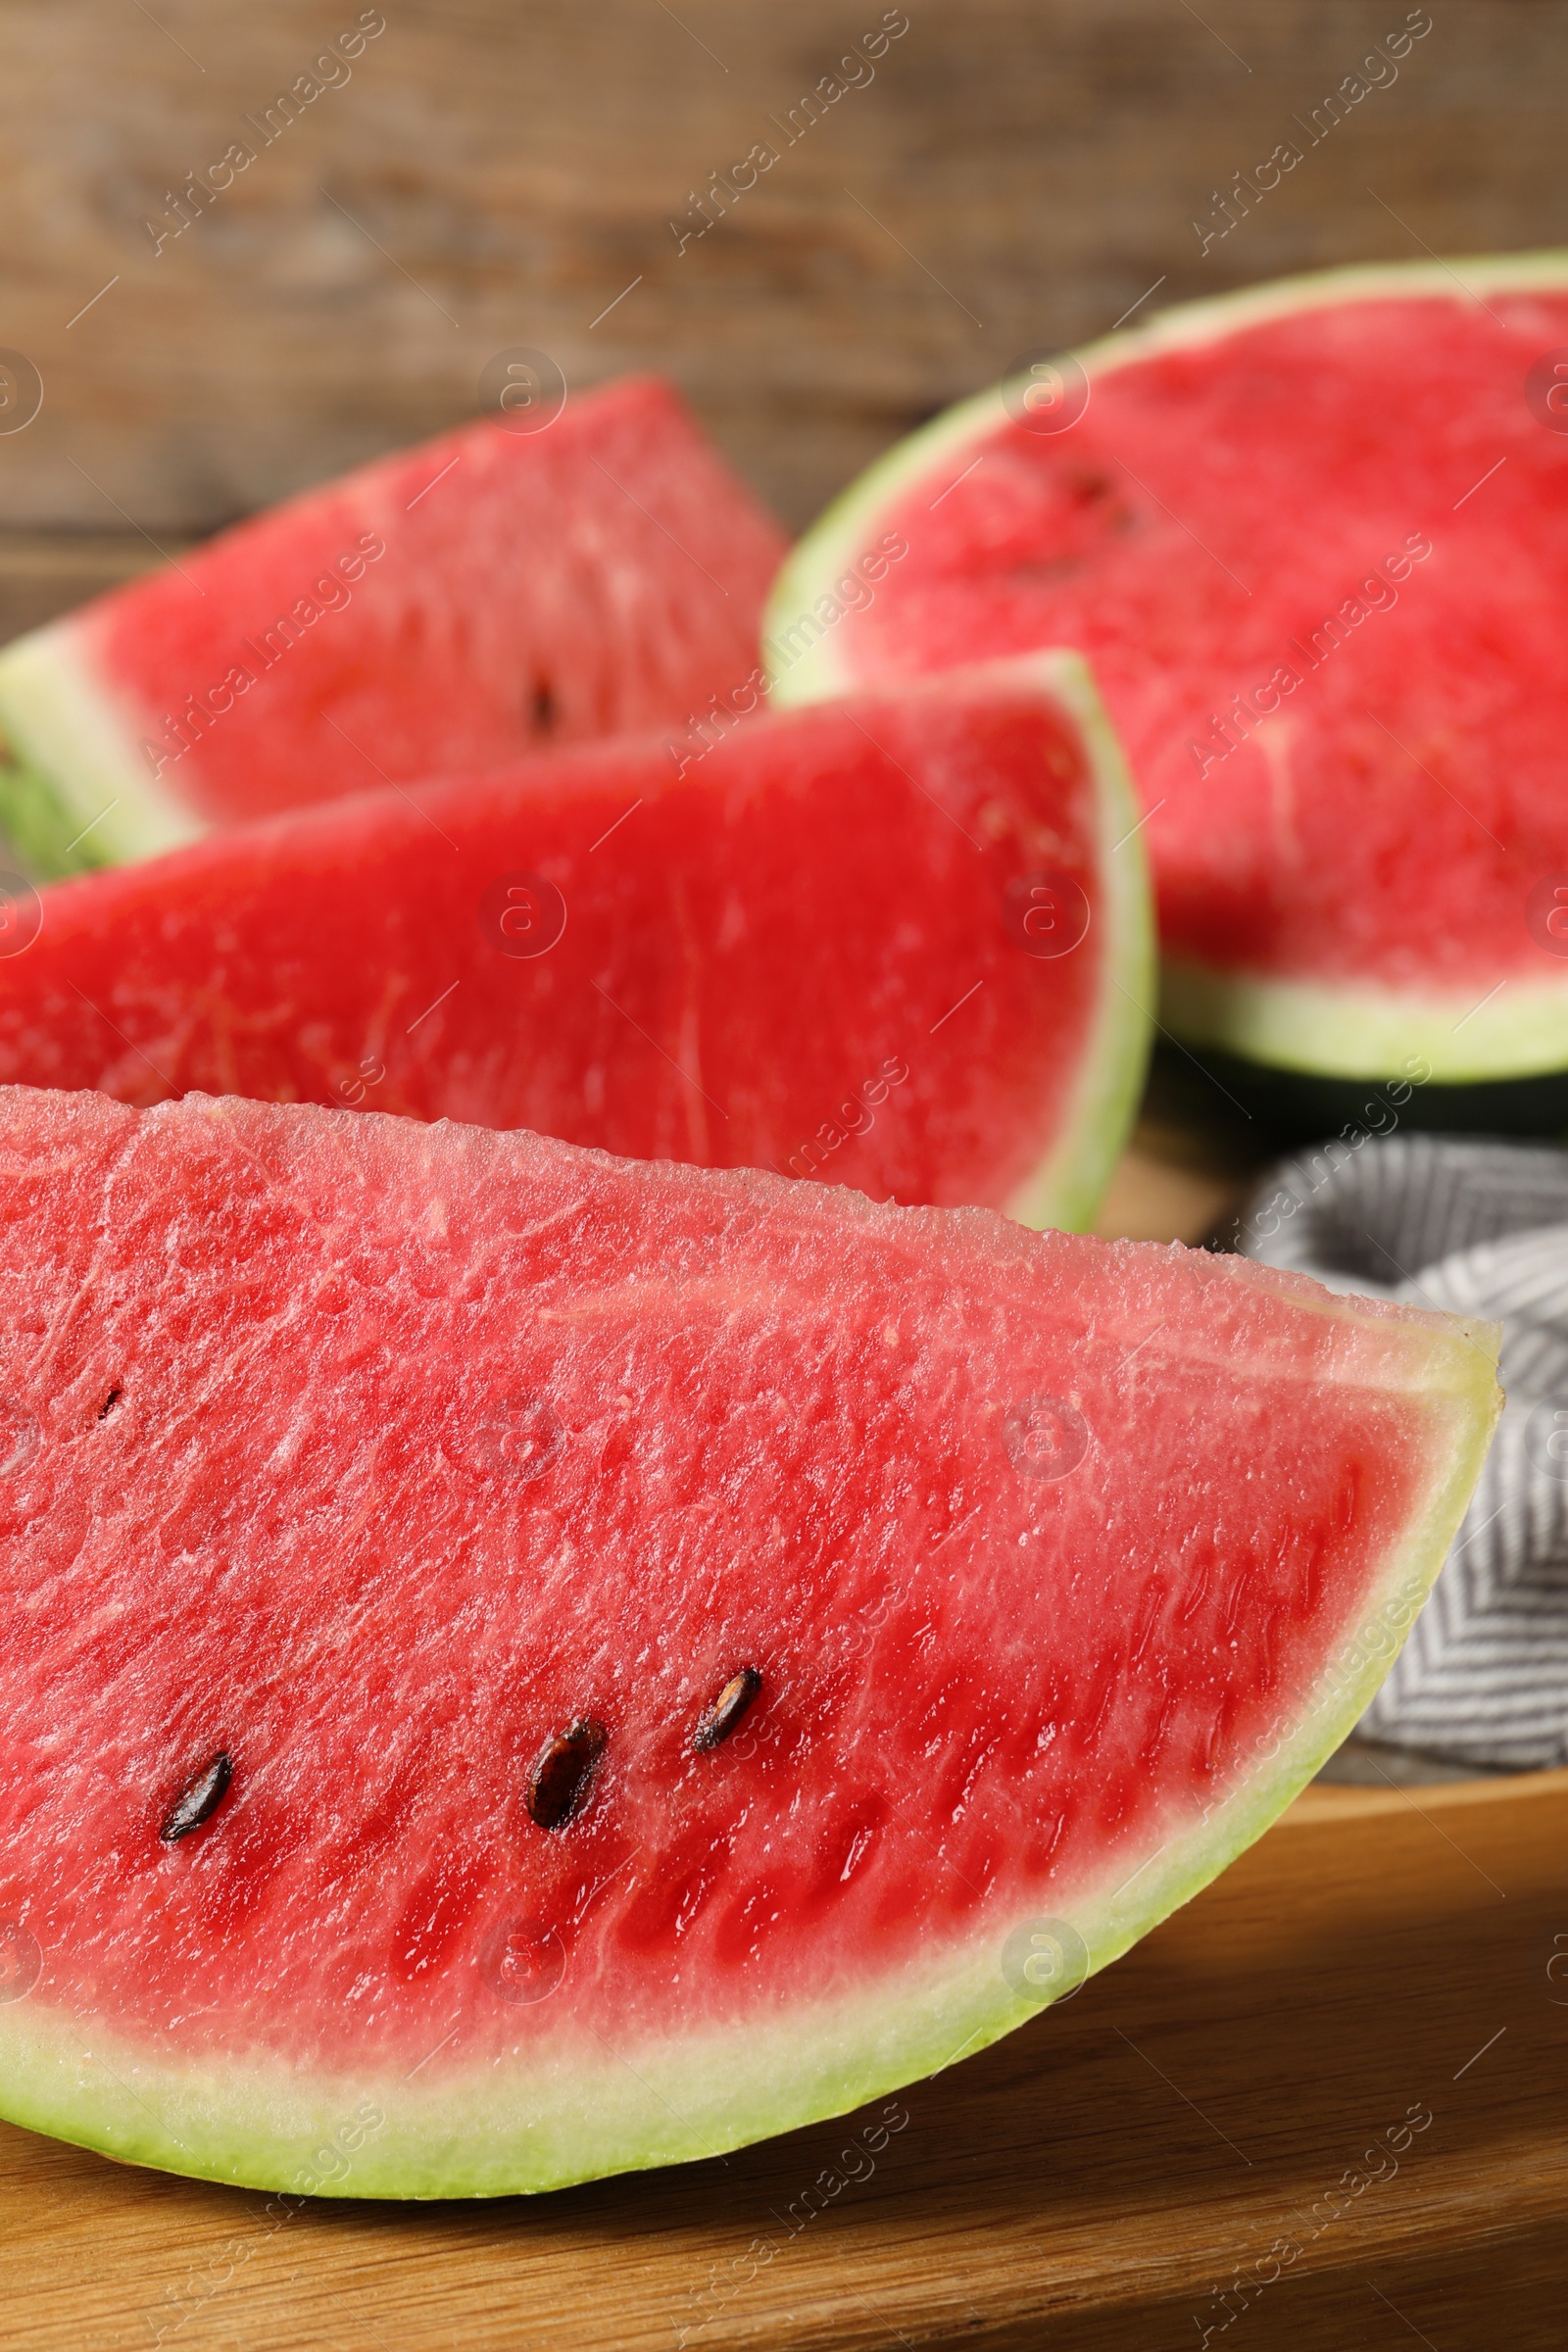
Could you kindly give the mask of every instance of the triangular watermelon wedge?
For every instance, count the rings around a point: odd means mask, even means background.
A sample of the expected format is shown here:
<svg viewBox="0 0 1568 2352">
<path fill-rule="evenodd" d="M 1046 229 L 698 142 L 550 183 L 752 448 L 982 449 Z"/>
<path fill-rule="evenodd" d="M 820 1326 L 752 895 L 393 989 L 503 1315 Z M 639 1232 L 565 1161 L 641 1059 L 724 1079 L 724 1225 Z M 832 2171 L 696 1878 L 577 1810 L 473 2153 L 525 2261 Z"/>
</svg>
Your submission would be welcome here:
<svg viewBox="0 0 1568 2352">
<path fill-rule="evenodd" d="M 1560 648 L 1568 561 L 1568 254 L 1526 255 L 1330 271 L 1184 306 L 962 403 L 881 460 L 804 539 L 779 579 L 765 626 L 778 700 L 845 690 L 1043 644 L 1075 646 L 1091 663 L 1145 801 L 1164 964 L 1164 1021 L 1181 1036 L 1270 1066 L 1351 1077 L 1404 1077 L 1420 1063 L 1437 1082 L 1507 1079 L 1568 1068 L 1568 668 Z M 907 546 L 868 602 L 858 586 L 858 559 L 891 534 Z"/>
<path fill-rule="evenodd" d="M 543 430 L 515 431 L 504 420 L 477 421 L 304 494 L 16 643 L 0 655 L 0 732 L 12 755 L 0 768 L 0 821 L 38 874 L 154 855 L 219 825 L 416 776 L 501 764 L 540 748 L 659 724 L 682 733 L 715 695 L 730 699 L 757 671 L 757 617 L 785 543 L 666 384 L 639 376 L 568 400 Z"/>
<path fill-rule="evenodd" d="M 1138 822 L 1117 748 L 1076 658 L 1048 656 L 948 675 L 921 688 L 751 721 L 680 769 L 658 739 L 619 740 L 464 782 L 357 796 L 292 817 L 226 831 L 167 858 L 63 884 L 43 894 L 37 937 L 16 925 L 0 964 L 0 1080 L 103 1090 L 141 1104 L 193 1089 L 535 1129 L 626 1154 L 775 1168 L 911 1201 L 991 1203 L 1032 1223 L 1088 1223 L 1130 1123 L 1148 1051 L 1152 944 Z"/>
<path fill-rule="evenodd" d="M 1032 1235 L 988 1212 L 881 1208 L 847 1191 L 629 1163 L 532 1137 L 195 1097 L 140 1114 L 102 1096 L 0 1094 L 0 1284 L 5 1298 L 0 1548 L 7 1639 L 0 1656 L 0 2108 L 12 2119 L 138 2162 L 266 2188 L 373 2196 L 493 2195 L 699 2156 L 838 2112 L 985 2046 L 1115 1957 L 1254 1838 L 1356 1719 L 1425 1594 L 1467 1502 L 1496 1407 L 1495 1332 L 1199 1252 Z"/>
</svg>

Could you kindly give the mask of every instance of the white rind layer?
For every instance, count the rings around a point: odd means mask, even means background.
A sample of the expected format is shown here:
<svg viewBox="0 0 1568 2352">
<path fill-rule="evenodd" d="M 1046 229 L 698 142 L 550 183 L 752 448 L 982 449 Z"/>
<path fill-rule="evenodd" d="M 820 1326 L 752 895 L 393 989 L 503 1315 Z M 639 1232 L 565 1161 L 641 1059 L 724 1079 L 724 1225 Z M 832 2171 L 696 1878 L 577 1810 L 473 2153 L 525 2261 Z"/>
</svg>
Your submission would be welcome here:
<svg viewBox="0 0 1568 2352">
<path fill-rule="evenodd" d="M 1457 992 L 1406 993 L 1381 989 L 1370 983 L 1334 987 L 1258 975 L 1223 974 L 1170 958 L 1163 968 L 1159 1013 L 1170 1029 L 1196 1045 L 1205 1045 L 1262 1064 L 1289 1070 L 1377 1081 L 1409 1075 L 1413 1063 L 1425 1061 L 1425 1078 L 1441 1083 L 1494 1081 L 1560 1073 L 1568 1063 L 1568 963 L 1558 983 L 1513 978 Z"/>
<path fill-rule="evenodd" d="M 30 1997 L 0 2007 L 0 2105 L 12 2120 L 138 2164 L 263 2188 L 369 2197 L 481 2196 L 550 2189 L 599 2175 L 697 2159 L 844 2112 L 987 2046 L 1047 2005 L 1014 1992 L 1000 1966 L 1006 1936 L 1034 1916 L 995 1913 L 916 1967 L 870 1981 L 857 1996 L 750 2016 L 727 2029 L 612 2051 L 563 2042 L 550 2060 L 464 2075 L 457 2049 L 402 2074 L 372 2069 L 307 2081 L 270 2052 L 172 2061 L 48 2004 L 47 1972 Z M 1108 1853 L 1100 1882 L 1063 1896 L 1053 1917 L 1083 1938 L 1091 1973 L 1108 1964 L 1208 1883 L 1272 1822 L 1360 1717 L 1435 1579 L 1472 1493 L 1500 1400 L 1494 1374 L 1497 1329 L 1432 1317 L 1428 1336 L 1414 1330 L 1392 1387 L 1417 1396 L 1439 1422 L 1430 1486 L 1372 1581 L 1355 1632 L 1338 1643 L 1309 1698 L 1259 1744 L 1256 1765 L 1205 1817 L 1157 1825 L 1136 1845 Z M 1357 1301 L 1291 1290 L 1301 1311 L 1356 1323 L 1368 1312 Z"/>
<path fill-rule="evenodd" d="M 1408 1055 L 1425 1057 L 1437 1079 L 1463 1084 L 1540 1074 L 1568 1067 L 1568 969 L 1562 985 L 1509 980 L 1487 1005 L 1435 993 L 1401 995 L 1367 980 L 1329 986 L 1301 980 L 1166 966 L 1162 1016 L 1178 1034 L 1269 1065 L 1315 1074 L 1375 1079 L 1401 1076 Z M 1568 288 L 1568 253 L 1543 251 L 1449 262 L 1358 266 L 1307 274 L 1175 307 L 1138 328 L 1103 338 L 1073 355 L 1093 382 L 1162 352 L 1202 346 L 1271 318 L 1362 301 L 1472 298 Z M 876 462 L 808 531 L 780 570 L 764 618 L 764 643 L 776 646 L 857 563 L 885 511 L 949 463 L 956 479 L 975 445 L 1009 424 L 1026 380 L 1018 377 L 975 395 L 930 422 Z M 805 652 L 773 666 L 770 694 L 782 706 L 819 699 L 877 683 L 856 675 L 848 657 L 848 629 L 828 624 Z"/>
<path fill-rule="evenodd" d="M 153 775 L 129 720 L 100 685 L 85 655 L 81 624 L 69 617 L 21 638 L 0 653 L 0 733 L 47 784 L 76 828 L 87 828 L 99 861 L 117 864 L 156 856 L 200 838 L 210 827 Z"/>
</svg>

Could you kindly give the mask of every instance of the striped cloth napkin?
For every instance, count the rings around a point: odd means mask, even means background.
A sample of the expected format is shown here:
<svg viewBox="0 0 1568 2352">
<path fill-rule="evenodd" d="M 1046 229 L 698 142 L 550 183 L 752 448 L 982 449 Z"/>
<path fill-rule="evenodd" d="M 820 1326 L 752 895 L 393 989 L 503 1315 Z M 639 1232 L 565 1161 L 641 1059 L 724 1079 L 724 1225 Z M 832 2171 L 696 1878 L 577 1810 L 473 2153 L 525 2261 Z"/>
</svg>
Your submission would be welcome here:
<svg viewBox="0 0 1568 2352">
<path fill-rule="evenodd" d="M 1479 1487 L 1430 1600 L 1358 1730 L 1368 1738 L 1474 1765 L 1544 1767 L 1568 1763 L 1568 1152 L 1547 1147 L 1416 1135 L 1333 1141 L 1278 1164 L 1244 1210 L 1235 1247 L 1264 1264 L 1305 1272 L 1333 1288 L 1502 1322 L 1500 1374 L 1507 1400 Z"/>
</svg>

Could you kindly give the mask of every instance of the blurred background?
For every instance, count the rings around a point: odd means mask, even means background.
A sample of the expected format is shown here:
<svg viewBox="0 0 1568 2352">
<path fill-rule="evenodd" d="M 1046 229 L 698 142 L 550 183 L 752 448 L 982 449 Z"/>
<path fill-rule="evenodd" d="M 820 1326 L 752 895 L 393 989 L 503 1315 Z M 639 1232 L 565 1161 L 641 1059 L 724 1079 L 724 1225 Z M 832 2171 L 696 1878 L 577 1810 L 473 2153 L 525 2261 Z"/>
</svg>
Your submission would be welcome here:
<svg viewBox="0 0 1568 2352">
<path fill-rule="evenodd" d="M 8 636 L 262 504 L 477 412 L 479 371 L 496 351 L 524 344 L 552 354 L 574 389 L 633 368 L 665 369 L 784 523 L 797 530 L 870 458 L 935 409 L 997 378 L 1023 352 L 1099 335 L 1131 313 L 1316 265 L 1548 244 L 1568 239 L 1560 112 L 1568 19 L 1562 0 L 1351 4 L 1316 0 L 915 0 L 904 7 L 645 0 L 397 0 L 237 7 L 199 0 L 6 0 L 0 340 L 38 369 L 44 402 L 31 427 L 0 437 L 0 635 Z M 1232 193 L 1285 140 L 1303 158 L 1266 197 Z M 1386 45 L 1423 24 L 1397 63 Z"/>
</svg>

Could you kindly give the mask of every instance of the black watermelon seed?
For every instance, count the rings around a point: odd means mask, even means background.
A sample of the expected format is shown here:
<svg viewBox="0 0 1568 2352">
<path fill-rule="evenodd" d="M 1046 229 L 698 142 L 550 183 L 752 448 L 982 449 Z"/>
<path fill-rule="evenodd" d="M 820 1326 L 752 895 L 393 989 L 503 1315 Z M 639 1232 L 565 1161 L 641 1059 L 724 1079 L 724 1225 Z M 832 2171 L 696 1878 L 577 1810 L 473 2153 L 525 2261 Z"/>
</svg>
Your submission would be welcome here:
<svg viewBox="0 0 1568 2352">
<path fill-rule="evenodd" d="M 526 1791 L 526 1808 L 535 1825 L 549 1832 L 563 1827 L 584 1809 L 609 1737 L 604 1724 L 586 1717 L 577 1721 L 548 1743 L 536 1762 Z"/>
<path fill-rule="evenodd" d="M 225 1751 L 219 1751 L 201 1772 L 185 1785 L 165 1820 L 159 1834 L 163 1842 L 174 1842 L 205 1824 L 220 1804 L 232 1778 L 231 1759 Z"/>
<path fill-rule="evenodd" d="M 555 732 L 559 718 L 558 704 L 549 680 L 541 677 L 534 682 L 530 700 L 530 717 L 533 730 L 538 736 L 549 737 Z"/>
<path fill-rule="evenodd" d="M 99 1422 L 105 1421 L 122 1397 L 122 1388 L 117 1387 L 110 1391 L 99 1410 L 96 1417 Z"/>
<path fill-rule="evenodd" d="M 714 1700 L 699 1719 L 692 1736 L 694 1750 L 705 1752 L 721 1744 L 734 1731 L 753 1703 L 761 1687 L 761 1675 L 754 1667 L 744 1666 L 728 1681 Z"/>
</svg>

